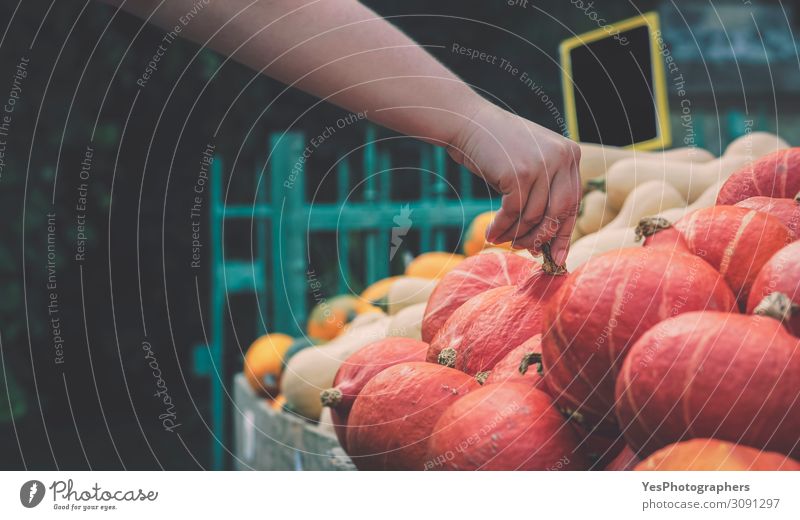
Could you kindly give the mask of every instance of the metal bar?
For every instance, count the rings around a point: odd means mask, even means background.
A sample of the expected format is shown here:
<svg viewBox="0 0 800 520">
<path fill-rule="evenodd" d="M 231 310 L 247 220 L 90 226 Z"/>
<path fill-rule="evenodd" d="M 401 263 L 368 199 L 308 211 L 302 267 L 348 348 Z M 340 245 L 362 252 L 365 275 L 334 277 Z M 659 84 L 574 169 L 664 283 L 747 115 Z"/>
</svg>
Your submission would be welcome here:
<svg viewBox="0 0 800 520">
<path fill-rule="evenodd" d="M 345 228 L 338 228 L 336 232 L 337 233 L 339 274 L 338 281 L 338 294 L 346 294 L 351 290 L 350 257 L 350 239 L 349 230 Z M 337 182 L 338 194 L 337 201 L 340 206 L 345 206 L 349 195 L 350 177 L 350 170 L 348 160 L 342 159 L 337 166 Z"/>
<path fill-rule="evenodd" d="M 255 253 L 253 273 L 257 304 L 256 309 L 257 313 L 256 320 L 256 335 L 261 336 L 267 332 L 268 314 L 267 283 L 265 279 L 268 255 L 267 236 L 268 227 L 265 219 L 255 219 L 256 236 L 254 237 L 255 245 Z M 255 176 L 256 184 L 255 208 L 268 207 L 267 202 L 266 178 L 262 170 L 258 170 Z M 255 279 L 258 276 L 260 280 Z"/>
<path fill-rule="evenodd" d="M 363 157 L 363 171 L 365 188 L 364 191 L 364 200 L 366 205 L 374 208 L 377 196 L 375 188 L 375 175 L 377 166 L 377 162 L 375 140 L 375 128 L 371 125 L 367 127 L 366 136 L 366 140 Z M 378 226 L 376 226 L 366 232 L 364 237 L 366 254 L 365 285 L 369 285 L 378 279 L 377 266 Z"/>
<path fill-rule="evenodd" d="M 362 203 L 352 203 L 343 211 L 339 204 L 315 204 L 310 210 L 310 220 L 308 224 L 309 231 L 332 231 L 338 228 L 369 230 L 383 229 L 390 228 L 393 224 L 393 219 L 397 214 L 397 208 L 389 206 L 382 207 L 377 205 Z M 448 202 L 441 205 L 437 205 L 427 202 L 409 203 L 409 209 L 413 210 L 414 220 L 426 222 L 430 225 L 448 228 L 459 228 L 463 226 L 464 219 L 471 219 L 483 212 L 491 209 L 491 200 L 474 200 L 463 204 L 455 202 Z"/>
<path fill-rule="evenodd" d="M 434 173 L 432 174 L 433 180 L 433 191 L 435 203 L 438 206 L 443 205 L 447 189 L 445 149 L 437 146 L 434 150 Z M 437 226 L 434 230 L 433 238 L 435 251 L 445 251 L 446 247 L 446 234 L 442 227 Z"/>
<path fill-rule="evenodd" d="M 301 335 L 306 320 L 307 256 L 306 248 L 308 207 L 304 204 L 305 194 L 305 173 L 302 159 L 304 151 L 303 135 L 298 132 L 288 132 L 283 134 L 272 134 L 270 141 L 272 156 L 269 169 L 272 189 L 272 206 L 275 216 L 272 220 L 273 291 L 275 312 L 273 329 L 295 336 Z"/>
<path fill-rule="evenodd" d="M 459 166 L 460 186 L 459 195 L 462 201 L 467 201 L 473 199 L 472 180 L 472 174 L 467 168 L 463 166 Z"/>
<path fill-rule="evenodd" d="M 210 374 L 211 421 L 214 437 L 211 448 L 212 468 L 221 471 L 225 466 L 225 446 L 227 446 L 225 384 L 227 380 L 223 358 L 225 296 L 224 289 L 224 247 L 222 233 L 223 220 L 219 216 L 223 214 L 224 206 L 222 185 L 223 163 L 221 156 L 215 156 L 211 165 L 211 177 L 210 181 L 211 203 L 210 234 L 211 247 L 210 336 L 209 353 L 213 369 Z"/>
<path fill-rule="evenodd" d="M 430 201 L 430 191 L 429 173 L 432 169 L 430 147 L 428 146 L 423 146 L 420 151 L 420 199 L 423 201 Z M 419 253 L 430 251 L 431 247 L 431 223 L 424 219 L 420 219 L 421 215 L 416 212 L 416 220 L 421 223 L 420 228 L 420 249 Z"/>
</svg>

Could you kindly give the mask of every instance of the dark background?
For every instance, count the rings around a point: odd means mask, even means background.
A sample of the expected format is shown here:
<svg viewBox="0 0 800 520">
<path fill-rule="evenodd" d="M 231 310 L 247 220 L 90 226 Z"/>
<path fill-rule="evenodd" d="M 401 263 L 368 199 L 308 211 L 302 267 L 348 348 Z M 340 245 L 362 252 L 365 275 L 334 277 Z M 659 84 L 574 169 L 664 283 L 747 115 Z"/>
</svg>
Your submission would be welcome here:
<svg viewBox="0 0 800 520">
<path fill-rule="evenodd" d="M 186 265 L 192 241 L 184 226 L 203 150 L 210 141 L 232 166 L 229 201 L 252 201 L 255 173 L 265 166 L 269 133 L 294 127 L 312 135 L 344 113 L 324 104 L 295 121 L 316 100 L 297 91 L 282 93 L 283 86 L 185 41 L 175 41 L 144 89 L 135 84 L 165 33 L 97 2 L 5 2 L 0 7 L 0 101 L 5 99 L 21 57 L 30 59 L 6 148 L 7 165 L 0 181 L 0 256 L 2 363 L 0 374 L 0 469 L 190 469 L 208 466 L 211 437 L 208 428 L 208 381 L 192 374 L 191 348 L 205 339 L 196 290 L 206 313 L 208 271 L 197 273 Z M 800 143 L 797 91 L 800 67 L 792 35 L 798 33 L 798 2 L 759 2 L 757 7 L 745 7 L 742 2 L 594 1 L 595 10 L 611 21 L 654 9 L 661 11 L 665 37 L 686 78 L 693 109 L 693 132 L 698 144 L 718 153 L 728 141 L 744 132 L 744 121 L 753 121 L 754 129 L 777 131 L 795 145 Z M 438 46 L 431 51 L 466 80 L 520 114 L 558 131 L 553 115 L 524 84 L 495 67 L 449 52 L 454 42 L 505 57 L 536 79 L 561 110 L 560 71 L 556 61 L 559 41 L 597 26 L 570 2 L 528 2 L 528 7 L 511 7 L 506 1 L 420 0 L 367 1 L 422 44 Z M 49 337 L 46 214 L 56 213 L 56 272 L 66 363 L 56 366 Z M 74 209 L 80 164 L 88 144 L 94 149 L 89 188 L 87 260 L 80 265 L 73 260 L 76 232 Z M 152 375 L 140 349 L 145 336 L 152 345 L 182 424 L 177 434 L 162 430 Z M 364 141 L 363 123 L 340 132 L 315 155 L 309 169 L 309 187 L 345 151 Z M 324 266 L 331 242 L 313 242 L 311 252 L 328 296 L 335 294 L 335 265 Z M 253 337 L 252 302 L 242 301 L 231 310 L 244 347 Z M 674 142 L 678 146 L 684 138 L 676 93 L 670 88 Z M 229 247 L 249 251 L 250 229 L 230 230 Z M 417 146 L 400 140 L 393 151 L 412 162 Z M 414 186 L 397 186 L 393 199 L 415 198 Z M 229 367 L 241 364 L 240 346 L 231 345 Z M 323 201 L 335 190 L 320 190 Z M 280 96 L 267 113 L 263 108 Z"/>
</svg>

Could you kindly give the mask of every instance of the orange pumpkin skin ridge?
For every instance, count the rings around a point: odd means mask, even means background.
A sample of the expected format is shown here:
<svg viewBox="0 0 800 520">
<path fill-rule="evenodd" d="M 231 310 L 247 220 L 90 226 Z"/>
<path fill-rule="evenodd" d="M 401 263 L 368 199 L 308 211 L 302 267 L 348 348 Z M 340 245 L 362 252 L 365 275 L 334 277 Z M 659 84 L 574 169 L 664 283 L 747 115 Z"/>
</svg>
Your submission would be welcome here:
<svg viewBox="0 0 800 520">
<path fill-rule="evenodd" d="M 537 334 L 524 342 L 512 350 L 498 362 L 494 366 L 484 384 L 495 384 L 507 381 L 521 381 L 528 382 L 530 387 L 537 388 L 545 391 L 543 377 L 538 373 L 538 363 L 531 363 L 523 375 L 520 371 L 520 366 L 525 356 L 532 353 L 541 355 L 541 334 Z"/>
<path fill-rule="evenodd" d="M 771 452 L 766 452 L 753 448 L 715 439 L 693 439 L 664 447 L 637 465 L 634 470 L 641 471 L 800 471 L 800 463 L 779 453 Z"/>
<path fill-rule="evenodd" d="M 792 240 L 797 240 L 800 233 L 800 201 L 793 199 L 763 197 L 759 196 L 746 199 L 735 204 L 735 206 L 758 211 L 768 214 L 776 218 L 790 230 Z"/>
<path fill-rule="evenodd" d="M 422 340 L 430 343 L 449 317 L 465 302 L 472 297 L 492 288 L 509 285 L 515 285 L 526 278 L 534 267 L 534 262 L 514 253 L 501 253 L 492 252 L 469 257 L 460 263 L 456 268 L 445 275 L 431 294 L 426 308 L 422 325 Z"/>
<path fill-rule="evenodd" d="M 587 468 L 587 463 L 577 449 L 577 437 L 553 404 L 549 396 L 524 382 L 510 381 L 485 386 L 466 395 L 447 408 L 437 422 L 429 443 L 426 469 L 437 470 L 577 470 Z"/>
<path fill-rule="evenodd" d="M 786 295 L 796 304 L 800 305 L 800 241 L 796 241 L 780 250 L 772 256 L 762 268 L 753 283 L 747 306 L 748 313 L 752 314 L 756 306 L 761 302 L 764 297 L 773 292 L 780 292 Z M 785 324 L 788 330 L 796 337 L 800 337 L 800 311 L 795 311 L 792 316 Z"/>
<path fill-rule="evenodd" d="M 531 337 L 542 332 L 542 306 L 552 298 L 567 276 L 546 274 L 538 264 L 531 275 L 517 286 L 498 287 L 482 293 L 472 298 L 456 310 L 432 341 L 427 360 L 438 360 L 438 354 L 446 348 L 455 349 L 455 368 L 472 375 L 489 370 L 512 350 Z"/>
<path fill-rule="evenodd" d="M 797 457 L 800 453 L 797 440 L 800 429 L 800 350 L 800 340 L 790 335 L 777 320 L 767 317 L 703 311 L 683 314 L 656 325 L 639 339 L 628 354 L 616 384 L 617 416 L 628 444 L 640 454 L 647 455 L 668 444 L 691 438 L 712 437 Z"/>
<path fill-rule="evenodd" d="M 480 387 L 474 378 L 451 368 L 424 362 L 414 362 L 395 365 L 384 370 L 370 380 L 360 392 L 350 412 L 347 436 L 348 453 L 359 470 L 423 470 L 425 465 L 428 440 L 438 419 L 447 407 L 465 394 Z"/>
<path fill-rule="evenodd" d="M 699 257 L 687 253 L 656 248 L 633 248 L 610 252 L 592 259 L 570 275 L 559 291 L 544 308 L 544 323 L 548 324 L 544 332 L 542 345 L 545 380 L 549 392 L 564 411 L 570 413 L 587 429 L 601 435 L 617 435 L 618 429 L 613 413 L 615 380 L 625 355 L 638 338 L 654 325 L 671 316 L 695 310 L 708 309 L 729 311 L 735 308 L 735 298 L 719 273 Z"/>
<path fill-rule="evenodd" d="M 791 231 L 776 218 L 770 215 L 753 210 L 732 206 L 716 206 L 695 211 L 676 222 L 675 226 L 682 234 L 691 252 L 703 258 L 722 274 L 737 297 L 741 309 L 745 308 L 751 286 L 760 269 L 774 253 L 792 241 Z"/>
<path fill-rule="evenodd" d="M 762 196 L 777 198 L 793 198 L 800 190 L 800 146 L 771 153 L 743 167 L 731 175 L 722 186 L 718 194 L 716 205 L 731 205 L 751 197 Z"/>
<path fill-rule="evenodd" d="M 343 448 L 347 449 L 346 433 L 348 417 L 357 396 L 370 379 L 388 367 L 405 362 L 424 361 L 428 347 L 427 343 L 409 338 L 391 337 L 373 343 L 359 350 L 345 360 L 338 370 L 334 380 L 333 388 L 341 392 L 341 397 L 338 403 L 331 407 L 331 414 L 336 435 Z"/>
</svg>

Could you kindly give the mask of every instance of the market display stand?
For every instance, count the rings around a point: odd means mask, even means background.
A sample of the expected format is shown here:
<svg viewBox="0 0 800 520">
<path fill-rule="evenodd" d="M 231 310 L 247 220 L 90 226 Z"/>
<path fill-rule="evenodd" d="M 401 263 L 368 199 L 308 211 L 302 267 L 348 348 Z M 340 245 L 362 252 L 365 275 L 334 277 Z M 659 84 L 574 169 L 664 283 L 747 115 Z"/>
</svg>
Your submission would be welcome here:
<svg viewBox="0 0 800 520">
<path fill-rule="evenodd" d="M 317 426 L 290 414 L 272 409 L 266 400 L 257 396 L 249 386 L 243 374 L 235 375 L 233 388 L 234 398 L 234 468 L 238 470 L 327 470 L 331 471 L 354 470 L 355 466 L 342 449 L 334 435 L 322 430 Z"/>
</svg>

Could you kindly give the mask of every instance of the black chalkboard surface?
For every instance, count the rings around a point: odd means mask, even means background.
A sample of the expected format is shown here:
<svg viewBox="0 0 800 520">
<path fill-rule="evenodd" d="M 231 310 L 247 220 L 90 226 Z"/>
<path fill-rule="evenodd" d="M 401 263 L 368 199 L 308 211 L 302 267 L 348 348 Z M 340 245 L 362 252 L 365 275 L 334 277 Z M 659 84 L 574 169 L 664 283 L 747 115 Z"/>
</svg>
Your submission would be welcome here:
<svg viewBox="0 0 800 520">
<path fill-rule="evenodd" d="M 647 17 L 638 17 L 566 40 L 562 45 L 562 64 L 564 71 L 565 105 L 569 134 L 580 141 L 617 146 L 637 145 L 643 149 L 669 145 L 668 121 L 662 114 L 666 115 L 666 86 L 664 82 L 663 66 L 659 49 L 654 49 L 657 34 Z"/>
</svg>

